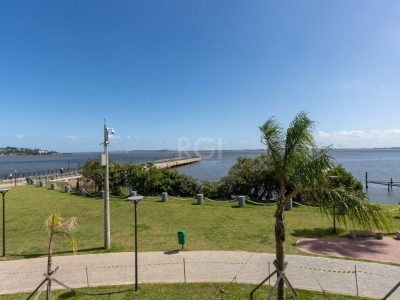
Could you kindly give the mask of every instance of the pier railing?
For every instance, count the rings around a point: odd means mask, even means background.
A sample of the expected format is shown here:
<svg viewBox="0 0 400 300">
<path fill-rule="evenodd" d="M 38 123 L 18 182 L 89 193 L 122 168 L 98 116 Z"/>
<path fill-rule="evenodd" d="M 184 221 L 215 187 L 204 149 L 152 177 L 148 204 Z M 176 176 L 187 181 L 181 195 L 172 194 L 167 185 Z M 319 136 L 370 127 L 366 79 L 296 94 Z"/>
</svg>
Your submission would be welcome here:
<svg viewBox="0 0 400 300">
<path fill-rule="evenodd" d="M 51 180 L 54 179 L 65 178 L 73 176 L 78 176 L 83 170 L 83 168 L 72 168 L 60 170 L 61 169 L 55 170 L 46 170 L 40 171 L 15 173 L 15 172 L 3 175 L 0 180 L 0 182 L 5 183 L 9 182 L 10 183 L 17 181 L 25 180 L 26 178 L 41 179 L 47 179 Z"/>
<path fill-rule="evenodd" d="M 390 181 L 380 180 L 369 180 L 368 176 L 368 172 L 366 172 L 365 175 L 365 189 L 368 190 L 369 184 L 373 184 L 378 185 L 387 186 L 389 192 L 394 187 L 400 187 L 400 182 L 398 181 L 393 181 L 393 178 L 390 178 Z"/>
<path fill-rule="evenodd" d="M 11 172 L 0 176 L 0 183 L 15 183 L 16 181 L 20 182 L 26 180 L 27 178 L 51 180 L 65 178 L 73 176 L 80 176 L 84 169 L 83 167 L 78 167 L 76 168 L 72 168 L 47 170 L 28 172 Z M 165 159 L 146 162 L 144 163 L 150 163 L 154 164 L 158 168 L 167 168 L 176 167 L 197 162 L 201 160 L 201 157 L 197 156 L 192 156 L 188 157 L 184 157 Z"/>
</svg>

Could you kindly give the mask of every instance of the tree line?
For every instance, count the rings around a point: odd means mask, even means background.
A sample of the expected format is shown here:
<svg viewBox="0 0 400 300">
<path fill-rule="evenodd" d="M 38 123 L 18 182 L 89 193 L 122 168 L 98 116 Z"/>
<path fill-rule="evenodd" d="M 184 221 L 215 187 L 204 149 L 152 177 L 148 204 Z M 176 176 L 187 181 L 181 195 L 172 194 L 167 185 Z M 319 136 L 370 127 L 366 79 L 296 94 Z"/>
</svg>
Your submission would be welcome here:
<svg viewBox="0 0 400 300">
<path fill-rule="evenodd" d="M 216 182 L 208 181 L 199 182 L 192 177 L 171 169 L 158 169 L 152 163 L 138 164 L 131 163 L 125 164 L 118 162 L 111 162 L 109 168 L 110 192 L 115 195 L 126 195 L 128 189 L 135 190 L 144 195 L 153 196 L 166 192 L 174 196 L 191 197 L 198 193 L 204 194 L 204 196 L 214 199 L 230 199 L 232 195 L 244 195 L 255 201 L 267 201 L 276 198 L 278 183 L 273 171 L 271 158 L 266 154 L 262 154 L 255 157 L 241 157 L 237 158 L 236 162 L 230 169 L 227 175 Z M 338 188 L 341 187 L 352 190 L 362 196 L 363 194 L 362 183 L 354 178 L 352 174 L 346 171 L 344 167 L 338 165 L 331 168 L 325 172 L 324 176 L 329 180 L 331 185 Z M 85 180 L 95 182 L 98 191 L 103 190 L 104 178 L 104 169 L 98 160 L 92 160 L 85 163 L 83 174 Z M 299 201 L 303 200 L 301 194 L 296 196 Z"/>
</svg>

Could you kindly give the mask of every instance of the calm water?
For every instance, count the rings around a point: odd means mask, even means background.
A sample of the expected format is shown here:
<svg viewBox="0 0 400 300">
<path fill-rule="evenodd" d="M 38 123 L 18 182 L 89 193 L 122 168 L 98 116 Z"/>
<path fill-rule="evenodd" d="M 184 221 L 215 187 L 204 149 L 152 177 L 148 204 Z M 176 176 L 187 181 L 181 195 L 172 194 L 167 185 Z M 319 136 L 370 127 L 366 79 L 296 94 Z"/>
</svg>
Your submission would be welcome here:
<svg viewBox="0 0 400 300">
<path fill-rule="evenodd" d="M 390 177 L 395 181 L 400 181 L 400 149 L 364 149 L 362 150 L 333 150 L 332 154 L 338 163 L 342 164 L 345 168 L 352 172 L 355 177 L 364 183 L 365 177 L 365 172 L 368 172 L 370 180 L 381 180 L 390 181 Z M 75 167 L 89 160 L 98 158 L 100 153 L 75 153 L 71 154 L 60 154 L 48 156 L 0 156 L 0 176 L 4 176 L 16 169 L 18 173 L 51 170 L 56 170 L 62 167 L 66 169 Z M 253 157 L 261 153 L 261 151 L 222 151 L 222 153 L 213 153 L 205 151 L 199 153 L 204 159 L 199 163 L 178 168 L 179 171 L 192 176 L 197 179 L 215 181 L 226 175 L 229 169 L 235 162 L 238 156 L 244 156 Z M 143 162 L 178 157 L 179 153 L 172 151 L 133 151 L 135 152 L 113 153 L 109 154 L 112 161 L 129 162 Z M 400 202 L 400 188 L 394 187 L 392 192 L 388 193 L 387 187 L 369 184 L 368 195 L 372 202 L 387 203 L 396 203 Z"/>
</svg>

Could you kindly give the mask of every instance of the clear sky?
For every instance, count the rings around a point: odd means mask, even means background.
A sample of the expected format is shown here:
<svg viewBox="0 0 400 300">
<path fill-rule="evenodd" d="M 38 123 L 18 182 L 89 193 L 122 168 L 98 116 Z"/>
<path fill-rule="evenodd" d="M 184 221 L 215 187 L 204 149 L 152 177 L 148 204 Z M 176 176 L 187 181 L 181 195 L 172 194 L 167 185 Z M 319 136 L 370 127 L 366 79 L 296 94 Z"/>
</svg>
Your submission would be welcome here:
<svg viewBox="0 0 400 300">
<path fill-rule="evenodd" d="M 320 144 L 332 144 L 336 147 L 382 147 L 400 146 L 400 1 L 233 1 L 172 1 L 35 1 L 1 0 L 0 5 L 0 85 L 1 121 L 0 146 L 18 146 L 46 148 L 61 151 L 101 151 L 103 117 L 117 130 L 111 144 L 111 150 L 154 149 L 175 149 L 182 147 L 241 149 L 261 148 L 259 126 L 273 114 L 286 126 L 299 111 L 306 111 L 317 123 L 315 134 Z"/>
</svg>

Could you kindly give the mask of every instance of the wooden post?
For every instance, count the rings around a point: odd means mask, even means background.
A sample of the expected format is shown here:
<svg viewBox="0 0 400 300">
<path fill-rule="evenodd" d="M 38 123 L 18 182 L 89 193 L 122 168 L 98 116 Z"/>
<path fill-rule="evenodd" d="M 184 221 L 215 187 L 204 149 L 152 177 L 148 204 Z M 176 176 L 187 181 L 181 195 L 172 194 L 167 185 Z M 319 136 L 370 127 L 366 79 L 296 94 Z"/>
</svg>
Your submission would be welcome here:
<svg viewBox="0 0 400 300">
<path fill-rule="evenodd" d="M 385 297 L 381 299 L 383 300 L 387 300 L 393 292 L 397 290 L 400 286 L 400 282 L 399 282 L 392 288 L 393 289 L 389 291 L 389 293 L 384 296 Z"/>
<path fill-rule="evenodd" d="M 204 203 L 204 198 L 203 194 L 198 194 L 196 195 L 197 201 L 197 205 L 203 205 Z"/>
<path fill-rule="evenodd" d="M 162 202 L 166 202 L 164 203 L 168 202 L 168 192 L 165 192 L 161 193 L 161 198 Z"/>
<path fill-rule="evenodd" d="M 356 287 L 357 297 L 359 297 L 358 281 L 357 274 L 357 268 L 355 264 L 355 275 Z"/>
<path fill-rule="evenodd" d="M 365 185 L 367 191 L 368 188 L 368 172 L 366 172 L 365 175 Z"/>
<path fill-rule="evenodd" d="M 184 279 L 184 280 L 185 285 L 187 281 L 186 280 L 186 267 L 185 258 L 183 258 L 183 265 Z"/>
<path fill-rule="evenodd" d="M 271 286 L 270 278 L 271 274 L 270 269 L 270 261 L 268 261 L 268 274 L 269 280 L 268 278 L 269 286 Z"/>
<path fill-rule="evenodd" d="M 237 197 L 238 201 L 238 206 L 241 208 L 245 207 L 245 196 L 239 196 Z"/>
</svg>

